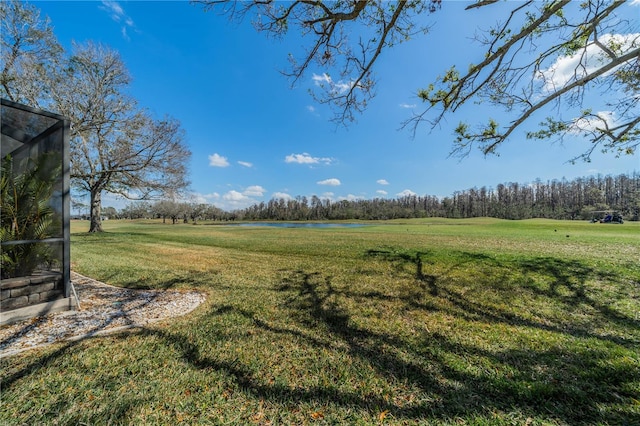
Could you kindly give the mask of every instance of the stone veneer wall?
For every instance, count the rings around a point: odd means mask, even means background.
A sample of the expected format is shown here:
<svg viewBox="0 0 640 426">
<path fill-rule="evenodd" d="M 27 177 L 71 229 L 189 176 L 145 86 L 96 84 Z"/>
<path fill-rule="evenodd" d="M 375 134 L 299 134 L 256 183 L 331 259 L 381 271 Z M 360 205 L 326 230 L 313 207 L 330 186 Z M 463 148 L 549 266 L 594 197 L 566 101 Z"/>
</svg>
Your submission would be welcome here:
<svg viewBox="0 0 640 426">
<path fill-rule="evenodd" d="M 54 273 L 45 273 L 37 275 L 0 280 L 0 311 L 6 311 L 25 307 L 64 298 L 64 291 L 62 279 L 62 274 Z"/>
</svg>

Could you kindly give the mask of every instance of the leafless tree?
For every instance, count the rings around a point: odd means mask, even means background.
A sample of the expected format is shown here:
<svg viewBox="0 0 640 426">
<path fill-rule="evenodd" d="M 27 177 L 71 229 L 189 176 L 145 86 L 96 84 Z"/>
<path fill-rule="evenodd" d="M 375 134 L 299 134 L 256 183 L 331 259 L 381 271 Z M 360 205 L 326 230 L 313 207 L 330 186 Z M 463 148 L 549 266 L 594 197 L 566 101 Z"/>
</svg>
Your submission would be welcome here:
<svg viewBox="0 0 640 426">
<path fill-rule="evenodd" d="M 116 52 L 104 46 L 89 43 L 81 46 L 75 46 L 75 51 L 59 79 L 53 99 L 58 111 L 70 119 L 72 124 L 71 145 L 71 179 L 75 187 L 90 192 L 91 232 L 101 232 L 101 207 L 102 193 L 106 191 L 131 199 L 146 199 L 178 191 L 187 186 L 187 163 L 191 153 L 184 144 L 184 133 L 178 121 L 172 118 L 154 119 L 144 110 L 138 107 L 137 102 L 125 93 L 131 78 L 124 64 Z"/>
<path fill-rule="evenodd" d="M 50 109 L 67 117 L 71 122 L 71 178 L 73 187 L 90 193 L 90 232 L 101 231 L 101 200 L 104 191 L 132 199 L 148 199 L 178 192 L 187 186 L 187 164 L 190 153 L 184 142 L 184 132 L 178 121 L 170 117 L 155 119 L 126 93 L 132 79 L 118 53 L 104 46 L 92 43 L 74 46 L 74 50 L 70 55 L 63 51 L 56 39 L 48 19 L 41 17 L 38 9 L 23 1 L 0 2 L 0 11 L 2 20 L 0 94 L 12 100 L 33 106 Z"/>
<path fill-rule="evenodd" d="M 41 18 L 39 10 L 33 6 L 17 0 L 0 2 L 0 95 L 10 100 L 39 107 L 49 91 L 48 76 L 52 75 L 52 69 L 58 65 L 61 59 L 62 49 L 54 35 L 50 21 L 46 18 Z"/>
<path fill-rule="evenodd" d="M 479 0 L 467 6 L 468 14 L 480 8 L 496 7 L 498 24 L 478 33 L 477 40 L 482 44 L 482 60 L 462 72 L 454 66 L 417 93 L 427 106 L 405 122 L 404 126 L 415 132 L 420 125 L 436 126 L 465 104 L 486 103 L 507 111 L 514 120 L 502 124 L 490 119 L 477 127 L 463 122 L 456 127 L 453 154 L 465 156 L 475 145 L 486 154 L 495 153 L 500 145 L 539 113 L 549 115 L 536 130 L 527 133 L 528 138 L 561 138 L 567 135 L 580 135 L 591 141 L 590 147 L 576 159 L 588 160 L 596 149 L 620 155 L 636 153 L 639 143 L 640 35 L 637 28 L 638 20 L 624 15 L 620 8 L 629 6 L 618 0 L 588 0 L 580 3 L 560 0 L 514 2 L 507 12 L 495 5 L 498 0 Z M 373 71 L 383 51 L 428 30 L 423 15 L 439 10 L 442 2 L 433 0 L 399 1 L 362 0 L 340 1 L 303 0 L 287 2 L 256 0 L 239 3 L 227 0 L 197 0 L 207 9 L 214 9 L 234 17 L 253 16 L 257 29 L 278 37 L 293 29 L 310 39 L 305 57 L 291 59 L 291 69 L 286 73 L 296 81 L 314 64 L 337 71 L 337 78 L 328 73 L 313 76 L 322 90 L 313 94 L 318 101 L 334 106 L 337 121 L 344 123 L 354 120 L 354 114 L 364 110 L 374 94 L 375 82 Z M 601 111 L 583 103 L 587 92 L 598 93 L 603 104 Z"/>
</svg>

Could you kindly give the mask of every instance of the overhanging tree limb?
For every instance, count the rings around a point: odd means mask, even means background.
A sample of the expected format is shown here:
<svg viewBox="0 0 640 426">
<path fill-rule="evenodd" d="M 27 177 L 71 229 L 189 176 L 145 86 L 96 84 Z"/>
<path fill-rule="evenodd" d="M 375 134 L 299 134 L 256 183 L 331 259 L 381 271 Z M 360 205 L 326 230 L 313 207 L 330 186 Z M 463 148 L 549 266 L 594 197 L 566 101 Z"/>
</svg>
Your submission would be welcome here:
<svg viewBox="0 0 640 426">
<path fill-rule="evenodd" d="M 514 118 L 505 129 L 492 119 L 477 132 L 470 131 L 468 125 L 459 126 L 453 152 L 464 155 L 476 141 L 484 153 L 492 153 L 536 114 L 563 101 L 576 116 L 573 125 L 554 125 L 528 134 L 537 137 L 561 137 L 574 133 L 581 114 L 575 110 L 583 107 L 586 92 L 603 88 L 602 100 L 618 114 L 616 126 L 627 129 L 621 137 L 611 137 L 615 133 L 592 134 L 591 143 L 616 152 L 634 153 L 638 145 L 637 125 L 640 78 L 637 53 L 638 41 L 615 43 L 612 38 L 634 35 L 633 21 L 617 14 L 627 3 L 615 0 L 587 0 L 581 3 L 559 0 L 506 3 L 493 0 L 480 0 L 466 7 L 468 11 L 496 7 L 498 21 L 502 13 L 504 19 L 489 30 L 483 31 L 484 57 L 462 75 L 454 66 L 435 82 L 417 93 L 427 104 L 425 110 L 406 121 L 403 126 L 415 130 L 425 121 L 432 126 L 439 125 L 444 117 L 458 112 L 463 105 L 484 102 L 501 108 Z M 200 0 L 207 10 L 221 5 L 222 12 L 236 16 L 254 12 L 259 16 L 258 29 L 279 37 L 297 26 L 302 36 L 311 36 L 310 48 L 300 62 L 292 61 L 292 67 L 286 74 L 296 82 L 315 64 L 322 68 L 338 69 L 337 78 L 327 72 L 314 77 L 320 91 L 313 91 L 315 99 L 334 108 L 334 120 L 343 123 L 352 122 L 355 113 L 362 112 L 373 97 L 376 82 L 372 76 L 384 50 L 427 29 L 420 16 L 438 9 L 440 1 L 379 1 L 375 0 L 326 2 L 309 0 L 281 3 L 271 0 L 257 0 L 239 3 L 223 0 Z M 543 73 L 550 71 L 553 62 L 575 56 L 577 62 L 572 80 L 557 82 Z M 603 62 L 592 76 L 589 49 L 597 49 Z M 344 33 L 350 33 L 350 40 L 361 40 L 351 43 Z M 505 4 L 514 5 L 505 11 Z"/>
<path fill-rule="evenodd" d="M 416 18 L 422 14 L 436 11 L 440 4 L 441 0 L 410 0 L 390 1 L 386 0 L 310 1 L 281 2 L 273 0 L 256 0 L 242 3 L 226 0 L 197 0 L 193 2 L 203 5 L 205 10 L 216 10 L 239 20 L 251 13 L 255 16 L 254 24 L 258 30 L 279 38 L 292 28 L 296 28 L 302 36 L 310 40 L 307 52 L 300 58 L 290 57 L 290 68 L 282 72 L 295 84 L 310 70 L 311 65 L 317 65 L 320 69 L 315 77 L 315 88 L 311 91 L 317 102 L 330 105 L 334 111 L 334 121 L 343 125 L 355 120 L 355 114 L 363 111 L 374 96 L 375 79 L 373 72 L 376 63 L 385 49 L 410 39 L 420 33 L 424 33 L 429 29 Z M 349 26 L 356 27 L 355 36 L 346 36 L 353 29 Z"/>
<path fill-rule="evenodd" d="M 577 80 L 561 89 L 554 92 L 550 95 L 539 102 L 533 104 L 516 120 L 508 127 L 504 133 L 497 134 L 491 144 L 483 148 L 484 154 L 492 153 L 498 145 L 508 139 L 512 132 L 526 121 L 533 114 L 545 106 L 561 97 L 565 94 L 577 88 L 585 85 L 591 81 L 605 74 L 618 66 L 640 55 L 640 47 L 616 59 L 581 79 Z M 632 128 L 638 121 L 634 119 Z"/>
<path fill-rule="evenodd" d="M 468 73 L 460 77 L 454 67 L 440 79 L 439 83 L 419 92 L 419 97 L 429 104 L 427 108 L 404 123 L 415 131 L 419 124 L 426 121 L 435 126 L 447 115 L 452 113 L 471 101 L 502 105 L 510 114 L 517 106 L 516 118 L 502 130 L 493 119 L 473 132 L 466 123 L 461 123 L 456 130 L 457 138 L 452 154 L 465 156 L 476 141 L 485 155 L 493 152 L 537 112 L 543 110 L 552 103 L 559 105 L 560 99 L 567 99 L 569 106 L 582 104 L 587 88 L 609 81 L 609 86 L 622 83 L 622 79 L 616 79 L 615 70 L 633 66 L 640 56 L 637 40 L 629 42 L 624 50 L 609 48 L 597 34 L 620 26 L 623 20 L 608 22 L 616 9 L 622 6 L 622 2 L 593 1 L 582 4 L 586 17 L 571 25 L 565 15 L 565 10 L 571 3 L 566 1 L 544 3 L 540 8 L 541 14 L 534 20 L 531 14 L 527 15 L 529 22 L 518 32 L 499 43 L 511 30 L 514 14 L 527 6 L 536 6 L 532 1 L 513 9 L 506 22 L 491 31 L 492 37 L 485 43 L 489 46 L 485 59 L 478 64 L 471 66 Z M 611 134 L 603 133 L 602 137 L 592 137 L 590 141 L 606 150 L 628 153 L 633 153 L 640 142 L 631 129 L 621 137 L 611 138 Z M 523 42 L 558 33 L 566 28 L 576 28 L 568 37 L 558 37 L 556 43 L 531 55 L 532 59 L 524 65 L 516 65 L 514 59 L 524 56 L 520 51 Z M 558 61 L 573 55 L 578 58 L 573 75 L 568 81 L 558 84 L 553 81 L 553 76 L 545 76 L 543 64 L 552 60 Z M 611 90 L 609 105 L 622 111 L 620 119 L 629 122 L 633 128 L 637 114 L 637 96 L 626 103 L 616 97 L 617 90 Z M 562 137 L 569 133 L 577 134 L 575 120 L 572 126 L 554 126 L 554 131 L 529 132 L 528 137 Z M 590 62 L 599 53 L 588 50 L 601 47 L 603 65 L 594 68 Z M 440 112 L 434 119 L 429 119 L 430 112 L 433 107 L 440 107 Z M 593 147 L 577 157 L 589 160 Z M 528 89 L 519 83 L 524 79 L 529 79 Z M 541 82 L 550 87 L 534 87 Z M 557 19 L 560 23 L 554 24 L 551 19 Z"/>
</svg>

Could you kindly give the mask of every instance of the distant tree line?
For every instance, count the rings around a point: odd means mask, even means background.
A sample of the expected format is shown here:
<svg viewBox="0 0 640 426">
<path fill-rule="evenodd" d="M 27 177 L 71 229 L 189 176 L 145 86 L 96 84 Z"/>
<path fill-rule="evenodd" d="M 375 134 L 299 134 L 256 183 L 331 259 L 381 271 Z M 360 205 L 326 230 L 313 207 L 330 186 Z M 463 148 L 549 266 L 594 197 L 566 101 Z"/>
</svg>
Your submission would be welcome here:
<svg viewBox="0 0 640 426">
<path fill-rule="evenodd" d="M 597 210 L 617 210 L 628 220 L 640 220 L 640 173 L 631 175 L 604 176 L 545 182 L 538 180 L 531 184 L 520 184 L 516 183 L 500 184 L 494 189 L 485 187 L 457 191 L 451 196 L 441 199 L 435 196 L 408 195 L 393 199 L 380 198 L 365 200 L 350 200 L 332 201 L 314 196 L 310 199 L 303 197 L 288 200 L 276 199 L 257 204 L 235 213 L 244 220 L 337 220 L 352 219 L 375 220 L 406 218 L 437 217 L 457 218 L 490 217 L 509 219 L 545 218 L 558 219 L 590 219 Z"/>
<path fill-rule="evenodd" d="M 631 175 L 605 176 L 601 175 L 575 179 L 570 181 L 565 179 L 543 182 L 539 180 L 529 184 L 510 183 L 500 184 L 495 188 L 484 187 L 457 191 L 448 197 L 410 195 L 391 199 L 382 198 L 334 201 L 313 196 L 309 198 L 302 196 L 290 199 L 279 198 L 255 204 L 247 208 L 228 212 L 209 204 L 163 200 L 152 203 L 148 202 L 132 203 L 117 213 L 114 209 L 104 209 L 116 218 L 138 219 L 143 218 L 160 218 L 166 223 L 184 223 L 202 220 L 214 221 L 255 220 L 294 221 L 313 220 L 347 220 L 351 219 L 370 220 L 435 217 L 457 218 L 490 217 L 510 219 L 548 218 L 573 220 L 578 219 L 590 220 L 600 211 L 616 210 L 627 220 L 640 220 L 640 173 L 635 172 Z"/>
</svg>

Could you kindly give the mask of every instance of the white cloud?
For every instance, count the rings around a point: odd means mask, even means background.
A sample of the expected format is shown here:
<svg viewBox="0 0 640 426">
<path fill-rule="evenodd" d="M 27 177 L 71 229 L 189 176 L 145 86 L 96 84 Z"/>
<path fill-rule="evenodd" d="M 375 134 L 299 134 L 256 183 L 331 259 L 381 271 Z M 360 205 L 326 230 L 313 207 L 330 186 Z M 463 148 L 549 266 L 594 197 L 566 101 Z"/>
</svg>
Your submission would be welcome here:
<svg viewBox="0 0 640 426">
<path fill-rule="evenodd" d="M 222 195 L 215 193 L 203 196 L 212 204 L 216 207 L 226 211 L 231 211 L 239 209 L 243 209 L 248 207 L 255 203 L 254 199 L 245 195 L 237 190 L 231 190 Z"/>
<path fill-rule="evenodd" d="M 584 132 L 590 132 L 599 129 L 605 129 L 609 127 L 615 126 L 615 113 L 612 111 L 603 111 L 596 113 L 596 117 L 578 118 L 569 127 L 569 132 L 575 134 L 580 134 Z"/>
<path fill-rule="evenodd" d="M 310 105 L 309 104 L 306 108 L 309 112 L 314 113 L 316 112 L 316 110 L 314 106 Z"/>
<path fill-rule="evenodd" d="M 308 153 L 304 153 L 302 154 L 291 154 L 285 157 L 285 162 L 287 163 L 310 164 L 314 164 L 318 163 L 318 159 L 311 157 Z"/>
<path fill-rule="evenodd" d="M 400 106 L 399 107 L 407 109 L 411 109 L 416 108 L 417 105 L 416 104 L 412 104 L 402 103 L 398 105 Z"/>
<path fill-rule="evenodd" d="M 272 194 L 271 198 L 274 199 L 281 199 L 290 200 L 294 198 L 290 195 L 286 193 L 282 192 L 276 192 Z"/>
<path fill-rule="evenodd" d="M 332 78 L 328 74 L 324 73 L 321 75 L 314 74 L 312 75 L 312 79 L 316 86 L 329 89 L 332 92 L 339 94 L 345 93 L 348 90 L 353 86 L 353 82 L 346 83 L 342 81 L 334 82 Z"/>
<path fill-rule="evenodd" d="M 544 84 L 545 89 L 549 91 L 556 90 L 564 86 L 568 83 L 579 79 L 593 72 L 610 60 L 607 53 L 595 44 L 592 43 L 587 46 L 585 50 L 581 50 L 570 56 L 562 56 L 556 59 L 555 63 L 545 70 L 540 71 L 538 77 Z M 615 50 L 617 54 L 625 53 L 632 49 L 637 48 L 640 44 L 640 33 L 635 33 L 631 34 L 604 34 L 599 37 L 599 41 L 606 46 Z M 609 74 L 617 69 L 615 67 Z"/>
<path fill-rule="evenodd" d="M 237 191 L 233 190 L 231 190 L 222 196 L 222 199 L 233 203 L 250 200 L 250 198 Z"/>
<path fill-rule="evenodd" d="M 375 192 L 381 195 L 386 196 L 388 194 L 387 191 L 382 190 L 378 190 Z"/>
<path fill-rule="evenodd" d="M 117 22 L 120 22 L 125 15 L 124 11 L 117 1 L 109 1 L 103 0 L 101 9 L 111 13 L 112 19 Z"/>
<path fill-rule="evenodd" d="M 204 194 L 196 192 L 190 192 L 186 193 L 183 193 L 170 200 L 180 203 L 189 203 L 206 204 L 210 204 L 214 201 L 220 199 L 220 194 L 213 192 L 215 193 Z M 105 193 L 106 196 L 109 193 Z M 155 201 L 151 201 L 152 204 Z"/>
<path fill-rule="evenodd" d="M 227 167 L 230 165 L 226 157 L 220 156 L 219 154 L 215 153 L 211 155 L 208 156 L 209 160 L 209 165 L 215 167 Z"/>
<path fill-rule="evenodd" d="M 205 195 L 205 197 L 209 197 L 213 199 L 219 199 L 221 197 L 219 193 L 215 192 L 210 194 Z"/>
<path fill-rule="evenodd" d="M 256 203 L 259 197 L 262 197 L 266 191 L 264 188 L 258 185 L 250 186 L 241 191 L 235 190 L 230 190 L 222 195 L 216 192 L 205 194 L 192 194 L 191 200 L 197 200 L 197 202 L 205 202 L 213 205 L 216 207 L 226 211 L 230 211 L 247 208 Z"/>
<path fill-rule="evenodd" d="M 336 178 L 329 178 L 331 179 L 327 179 L 320 181 L 318 181 L 317 184 L 322 185 L 336 186 L 340 186 L 341 184 L 340 180 Z"/>
<path fill-rule="evenodd" d="M 130 38 L 128 34 L 128 30 L 131 29 L 135 30 L 135 24 L 132 18 L 128 16 L 122 7 L 117 1 L 113 1 L 103 0 L 101 4 L 100 8 L 110 14 L 111 18 L 116 22 L 122 24 L 121 31 L 122 36 L 128 41 Z"/>
<path fill-rule="evenodd" d="M 381 185 L 389 185 L 388 181 L 385 179 L 380 179 L 375 182 Z"/>
<path fill-rule="evenodd" d="M 253 167 L 253 164 L 249 162 L 242 161 L 238 161 L 237 163 L 242 166 L 249 168 Z"/>
<path fill-rule="evenodd" d="M 330 84 L 332 81 L 331 77 L 328 74 L 324 73 L 322 75 L 318 75 L 314 73 L 312 76 L 312 79 L 316 85 L 326 84 Z"/>
<path fill-rule="evenodd" d="M 308 153 L 304 153 L 300 154 L 290 154 L 285 157 L 285 163 L 312 164 L 318 164 L 322 163 L 328 165 L 333 162 L 333 158 L 321 157 L 313 157 Z"/>
<path fill-rule="evenodd" d="M 640 6 L 640 0 L 632 0 L 630 3 L 631 6 Z"/>
<path fill-rule="evenodd" d="M 245 189 L 242 194 L 246 196 L 253 197 L 262 197 L 266 191 L 264 188 L 258 185 L 253 185 L 255 186 L 250 186 Z"/>
<path fill-rule="evenodd" d="M 207 198 L 201 194 L 196 193 L 192 193 L 190 196 L 190 200 L 188 201 L 193 202 L 199 204 L 206 204 L 209 202 Z"/>
<path fill-rule="evenodd" d="M 395 195 L 399 196 L 397 197 L 415 196 L 417 195 L 416 193 L 408 189 L 406 189 L 401 192 Z"/>
</svg>

